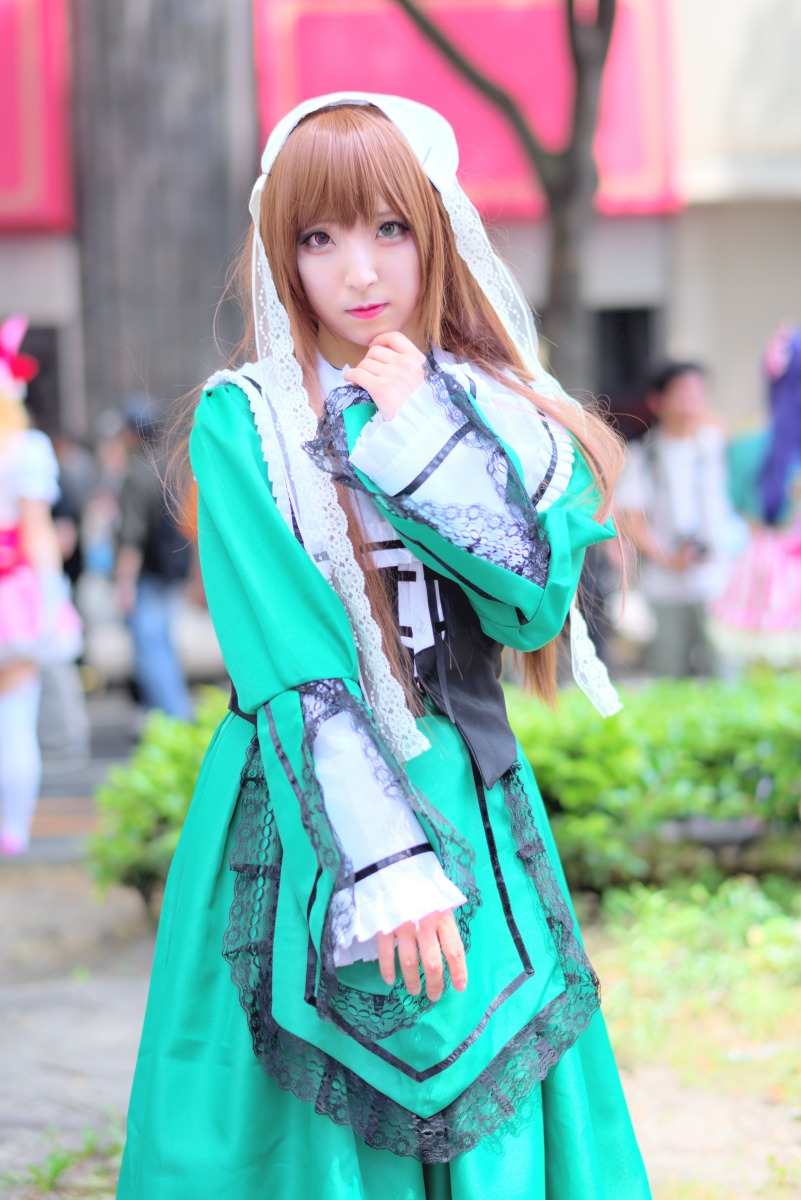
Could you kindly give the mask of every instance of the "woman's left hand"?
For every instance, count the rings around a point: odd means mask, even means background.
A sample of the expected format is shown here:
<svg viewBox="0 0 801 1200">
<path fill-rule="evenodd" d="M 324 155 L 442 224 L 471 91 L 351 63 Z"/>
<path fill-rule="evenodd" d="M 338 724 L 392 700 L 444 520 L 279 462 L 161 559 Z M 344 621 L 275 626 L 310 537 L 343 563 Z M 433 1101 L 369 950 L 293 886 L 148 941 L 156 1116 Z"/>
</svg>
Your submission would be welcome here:
<svg viewBox="0 0 801 1200">
<path fill-rule="evenodd" d="M 377 935 L 379 966 L 384 983 L 393 984 L 396 977 L 395 952 L 397 940 L 397 954 L 405 986 L 411 995 L 420 993 L 420 962 L 423 967 L 427 996 L 430 1001 L 440 1000 L 444 985 L 443 954 L 448 965 L 451 981 L 456 991 L 464 991 L 467 985 L 467 971 L 464 947 L 452 911 L 430 913 L 416 923 L 406 922 L 391 933 Z"/>
<path fill-rule="evenodd" d="M 344 379 L 368 392 L 385 420 L 392 420 L 405 401 L 424 381 L 425 356 L 404 334 L 392 332 L 378 335 L 371 343 L 366 355 L 358 365 L 344 373 Z"/>
</svg>

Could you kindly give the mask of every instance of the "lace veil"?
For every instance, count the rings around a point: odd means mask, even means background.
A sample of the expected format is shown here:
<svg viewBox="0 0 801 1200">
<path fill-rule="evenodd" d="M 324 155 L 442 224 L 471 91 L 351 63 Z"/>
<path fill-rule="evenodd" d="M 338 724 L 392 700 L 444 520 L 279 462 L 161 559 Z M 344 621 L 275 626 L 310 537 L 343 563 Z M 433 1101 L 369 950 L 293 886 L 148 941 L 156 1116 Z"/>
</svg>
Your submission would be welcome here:
<svg viewBox="0 0 801 1200">
<path fill-rule="evenodd" d="M 302 447 L 316 436 L 316 421 L 295 353 L 288 315 L 278 297 L 260 231 L 261 203 L 265 180 L 284 142 L 301 119 L 319 109 L 348 103 L 377 106 L 408 140 L 429 179 L 441 194 L 461 256 L 494 307 L 520 353 L 540 392 L 551 398 L 572 401 L 538 361 L 536 331 L 530 307 L 506 267 L 494 251 L 478 213 L 457 181 L 458 149 L 451 125 L 433 109 L 403 97 L 344 91 L 304 101 L 282 119 L 270 135 L 261 160 L 262 174 L 254 184 L 249 207 L 254 225 L 252 293 L 258 370 L 261 375 L 260 399 L 251 400 L 274 487 L 286 498 L 309 554 L 337 592 L 348 614 L 358 652 L 362 686 L 382 737 L 402 762 L 428 749 L 383 651 L 380 630 L 370 610 L 364 579 L 347 532 L 347 523 L 330 476 L 316 468 Z M 571 613 L 571 640 L 575 680 L 604 715 L 618 710 L 617 696 L 587 634 L 583 619 L 574 603 Z"/>
</svg>

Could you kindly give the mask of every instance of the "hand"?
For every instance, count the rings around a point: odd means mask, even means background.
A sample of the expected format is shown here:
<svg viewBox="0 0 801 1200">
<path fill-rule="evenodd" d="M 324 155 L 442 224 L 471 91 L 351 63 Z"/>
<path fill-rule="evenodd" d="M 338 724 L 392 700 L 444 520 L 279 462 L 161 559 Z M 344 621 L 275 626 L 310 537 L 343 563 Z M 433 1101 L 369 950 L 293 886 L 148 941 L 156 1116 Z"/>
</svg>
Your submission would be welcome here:
<svg viewBox="0 0 801 1200">
<path fill-rule="evenodd" d="M 366 355 L 358 365 L 345 372 L 344 379 L 368 392 L 385 420 L 392 420 L 405 401 L 424 381 L 425 355 L 402 333 L 385 333 L 377 336 L 371 343 Z"/>
<path fill-rule="evenodd" d="M 682 572 L 705 561 L 708 557 L 708 551 L 693 540 L 687 540 L 681 544 L 678 550 L 673 553 L 664 555 L 663 564 L 670 570 L 677 572 Z"/>
<path fill-rule="evenodd" d="M 467 971 L 463 944 L 452 911 L 434 912 L 422 918 L 417 924 L 406 922 L 391 933 L 377 935 L 380 971 L 385 983 L 392 985 L 396 979 L 395 956 L 395 941 L 404 984 L 410 994 L 417 995 L 420 991 L 419 960 L 423 964 L 428 1000 L 438 1001 L 443 991 L 443 953 L 448 965 L 452 984 L 457 991 L 465 991 L 467 984 Z"/>
</svg>

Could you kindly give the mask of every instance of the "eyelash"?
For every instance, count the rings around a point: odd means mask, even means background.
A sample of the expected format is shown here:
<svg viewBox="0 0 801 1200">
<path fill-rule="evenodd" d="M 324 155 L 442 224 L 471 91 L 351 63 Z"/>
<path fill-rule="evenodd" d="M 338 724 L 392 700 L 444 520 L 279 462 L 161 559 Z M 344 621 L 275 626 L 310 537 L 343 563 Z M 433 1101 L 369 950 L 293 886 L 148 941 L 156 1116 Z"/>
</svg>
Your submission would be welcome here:
<svg viewBox="0 0 801 1200">
<path fill-rule="evenodd" d="M 395 227 L 396 230 L 402 233 L 406 233 L 410 232 L 410 227 L 402 221 L 393 219 L 383 222 L 379 228 L 379 232 L 389 226 Z"/>
<path fill-rule="evenodd" d="M 396 237 L 398 233 L 405 234 L 410 232 L 410 226 L 399 220 L 387 220 L 381 224 L 378 228 L 379 233 L 388 227 L 393 227 L 397 232 L 387 237 Z M 311 242 L 319 233 L 326 237 L 330 236 L 323 230 L 313 230 L 299 238 L 300 245 L 306 246 L 310 244 L 316 248 L 322 248 L 329 243 L 327 242 L 320 244 Z"/>
<path fill-rule="evenodd" d="M 329 236 L 322 230 L 313 230 L 300 238 L 300 244 L 305 246 L 310 243 L 313 238 L 319 234 L 322 234 L 327 237 Z M 323 243 L 325 246 L 327 243 Z"/>
</svg>

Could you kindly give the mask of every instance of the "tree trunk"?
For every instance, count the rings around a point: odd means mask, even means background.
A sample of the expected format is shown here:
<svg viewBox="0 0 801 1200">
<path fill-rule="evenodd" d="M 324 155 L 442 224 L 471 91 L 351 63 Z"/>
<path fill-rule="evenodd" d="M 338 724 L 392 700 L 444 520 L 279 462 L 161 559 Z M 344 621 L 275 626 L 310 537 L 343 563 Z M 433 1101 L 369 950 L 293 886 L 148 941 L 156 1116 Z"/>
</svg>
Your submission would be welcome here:
<svg viewBox="0 0 801 1200">
<path fill-rule="evenodd" d="M 582 270 L 592 218 L 592 209 L 578 192 L 572 191 L 550 207 L 550 247 L 549 298 L 543 325 L 543 339 L 550 368 L 568 392 L 574 394 L 592 387 L 595 377 L 594 318 L 584 300 L 582 290 Z"/>
<path fill-rule="evenodd" d="M 469 60 L 426 13 L 416 0 L 396 0 L 418 29 L 444 57 L 485 99 L 500 111 L 516 135 L 527 161 L 544 189 L 549 205 L 551 250 L 549 295 L 544 326 L 548 365 L 569 392 L 592 389 L 596 378 L 594 317 L 585 303 L 582 286 L 582 273 L 593 216 L 593 199 L 597 184 L 597 171 L 592 153 L 598 113 L 601 82 L 616 11 L 616 0 L 598 0 L 593 20 L 579 20 L 574 0 L 565 0 L 565 13 L 574 68 L 575 91 L 569 143 L 563 153 L 546 152 L 512 95 Z"/>
<path fill-rule="evenodd" d="M 248 182 L 256 164 L 255 138 L 244 178 L 237 181 L 238 203 L 231 204 L 231 137 L 226 122 L 232 66 L 227 48 L 249 0 L 116 0 L 73 0 L 76 160 L 83 286 L 87 384 L 90 412 L 116 406 L 133 390 L 147 391 L 157 401 L 173 399 L 200 383 L 219 360 L 211 336 L 214 310 L 223 288 L 226 264 L 244 220 Z M 251 87 L 250 104 L 241 107 L 239 121 L 254 127 L 255 111 Z M 251 56 L 240 51 L 236 72 L 249 76 Z"/>
</svg>

